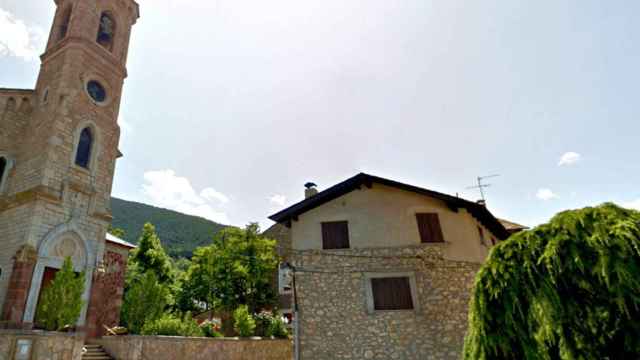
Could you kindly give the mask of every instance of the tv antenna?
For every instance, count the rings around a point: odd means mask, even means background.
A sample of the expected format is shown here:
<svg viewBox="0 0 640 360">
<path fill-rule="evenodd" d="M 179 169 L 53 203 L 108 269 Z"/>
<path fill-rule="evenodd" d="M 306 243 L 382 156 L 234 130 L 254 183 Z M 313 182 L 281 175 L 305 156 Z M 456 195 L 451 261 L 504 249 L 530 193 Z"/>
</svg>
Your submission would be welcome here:
<svg viewBox="0 0 640 360">
<path fill-rule="evenodd" d="M 477 185 L 473 186 L 467 187 L 467 189 L 478 189 L 480 193 L 482 201 L 486 201 L 485 196 L 484 189 L 491 186 L 491 184 L 484 183 L 482 182 L 486 179 L 496 177 L 501 175 L 499 174 L 492 174 L 494 175 L 482 176 L 478 176 L 477 179 Z"/>
</svg>

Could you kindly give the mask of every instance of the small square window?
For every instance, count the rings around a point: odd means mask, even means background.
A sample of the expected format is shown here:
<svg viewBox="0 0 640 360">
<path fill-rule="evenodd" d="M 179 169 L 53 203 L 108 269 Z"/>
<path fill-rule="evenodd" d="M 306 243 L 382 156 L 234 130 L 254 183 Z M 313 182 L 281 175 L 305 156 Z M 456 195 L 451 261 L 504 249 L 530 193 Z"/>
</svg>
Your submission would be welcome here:
<svg viewBox="0 0 640 360">
<path fill-rule="evenodd" d="M 347 249 L 350 247 L 349 240 L 348 221 L 336 221 L 332 222 L 322 222 L 322 231 L 323 249 Z"/>
<path fill-rule="evenodd" d="M 416 290 L 415 274 L 411 272 L 404 272 L 400 273 L 373 273 L 365 274 L 365 282 L 367 297 L 367 310 L 371 315 L 377 311 L 413 311 L 419 309 Z"/>
</svg>

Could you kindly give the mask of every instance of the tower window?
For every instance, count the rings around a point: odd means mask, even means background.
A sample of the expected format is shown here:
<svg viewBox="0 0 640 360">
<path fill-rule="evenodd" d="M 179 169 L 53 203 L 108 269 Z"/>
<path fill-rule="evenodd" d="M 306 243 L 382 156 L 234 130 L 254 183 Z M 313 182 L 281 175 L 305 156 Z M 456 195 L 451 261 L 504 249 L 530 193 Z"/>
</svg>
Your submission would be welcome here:
<svg viewBox="0 0 640 360">
<path fill-rule="evenodd" d="M 0 188 L 1 190 L 4 184 L 5 174 L 6 170 L 7 172 L 8 163 L 7 159 L 4 157 L 0 157 Z"/>
<path fill-rule="evenodd" d="M 101 15 L 99 27 L 96 41 L 102 46 L 111 51 L 115 30 L 115 23 L 112 18 L 106 13 L 102 13 Z"/>
<path fill-rule="evenodd" d="M 88 169 L 90 161 L 93 141 L 93 136 L 90 129 L 88 127 L 83 129 L 80 135 L 77 148 L 75 163 L 77 165 Z"/>
<path fill-rule="evenodd" d="M 88 93 L 93 100 L 98 103 L 104 102 L 106 99 L 106 91 L 104 87 L 98 82 L 94 80 L 92 80 L 87 83 L 86 88 Z"/>
</svg>

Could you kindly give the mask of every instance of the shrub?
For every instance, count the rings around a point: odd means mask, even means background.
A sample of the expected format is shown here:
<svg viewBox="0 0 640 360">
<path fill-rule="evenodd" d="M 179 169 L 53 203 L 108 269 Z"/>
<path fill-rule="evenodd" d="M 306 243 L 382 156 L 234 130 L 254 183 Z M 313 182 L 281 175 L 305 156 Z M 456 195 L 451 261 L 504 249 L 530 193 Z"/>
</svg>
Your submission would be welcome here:
<svg viewBox="0 0 640 360">
<path fill-rule="evenodd" d="M 209 337 L 215 338 L 219 337 L 223 337 L 223 335 L 220 330 L 221 330 L 220 324 L 212 321 L 211 320 L 207 320 L 205 321 L 199 325 L 204 334 L 204 336 Z"/>
<path fill-rule="evenodd" d="M 234 328 L 237 333 L 242 337 L 249 337 L 254 335 L 256 324 L 253 318 L 249 313 L 247 305 L 242 305 L 236 309 L 233 314 L 234 322 Z"/>
<path fill-rule="evenodd" d="M 122 314 L 123 322 L 128 328 L 131 333 L 138 334 L 146 323 L 159 319 L 162 315 L 168 302 L 169 292 L 166 287 L 158 283 L 156 276 L 152 272 L 148 272 L 140 277 L 140 279 L 134 280 L 132 285 L 126 292 L 122 309 Z"/>
<path fill-rule="evenodd" d="M 80 314 L 83 305 L 82 296 L 84 289 L 84 282 L 85 276 L 84 272 L 77 274 L 73 271 L 73 266 L 70 258 L 68 256 L 64 261 L 62 268 L 56 274 L 54 279 L 48 287 L 44 289 L 41 299 L 37 308 L 36 317 L 37 324 L 42 326 L 47 330 L 53 331 L 62 329 L 66 326 L 74 326 Z"/>
<path fill-rule="evenodd" d="M 288 331 L 285 322 L 279 314 L 274 314 L 268 311 L 264 311 L 254 316 L 256 324 L 256 335 L 265 337 L 288 338 Z"/>
<path fill-rule="evenodd" d="M 151 321 L 145 324 L 142 330 L 142 335 L 156 335 L 173 336 L 196 337 L 204 337 L 205 335 L 203 331 L 194 319 L 191 316 L 188 312 L 182 319 L 173 314 L 165 314 L 153 321 Z"/>
</svg>

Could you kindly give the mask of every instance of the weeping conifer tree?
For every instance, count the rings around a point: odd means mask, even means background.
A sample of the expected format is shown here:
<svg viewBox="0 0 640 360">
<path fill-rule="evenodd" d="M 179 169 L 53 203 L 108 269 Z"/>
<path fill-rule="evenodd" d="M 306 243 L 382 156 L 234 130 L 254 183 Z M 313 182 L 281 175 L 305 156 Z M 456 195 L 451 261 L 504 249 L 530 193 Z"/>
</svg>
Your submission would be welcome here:
<svg viewBox="0 0 640 360">
<path fill-rule="evenodd" d="M 465 342 L 464 359 L 637 359 L 640 354 L 640 213 L 608 203 L 597 207 L 591 207 L 559 213 L 548 223 L 515 235 L 494 248 L 477 276 L 469 314 L 469 328 Z"/>
</svg>

